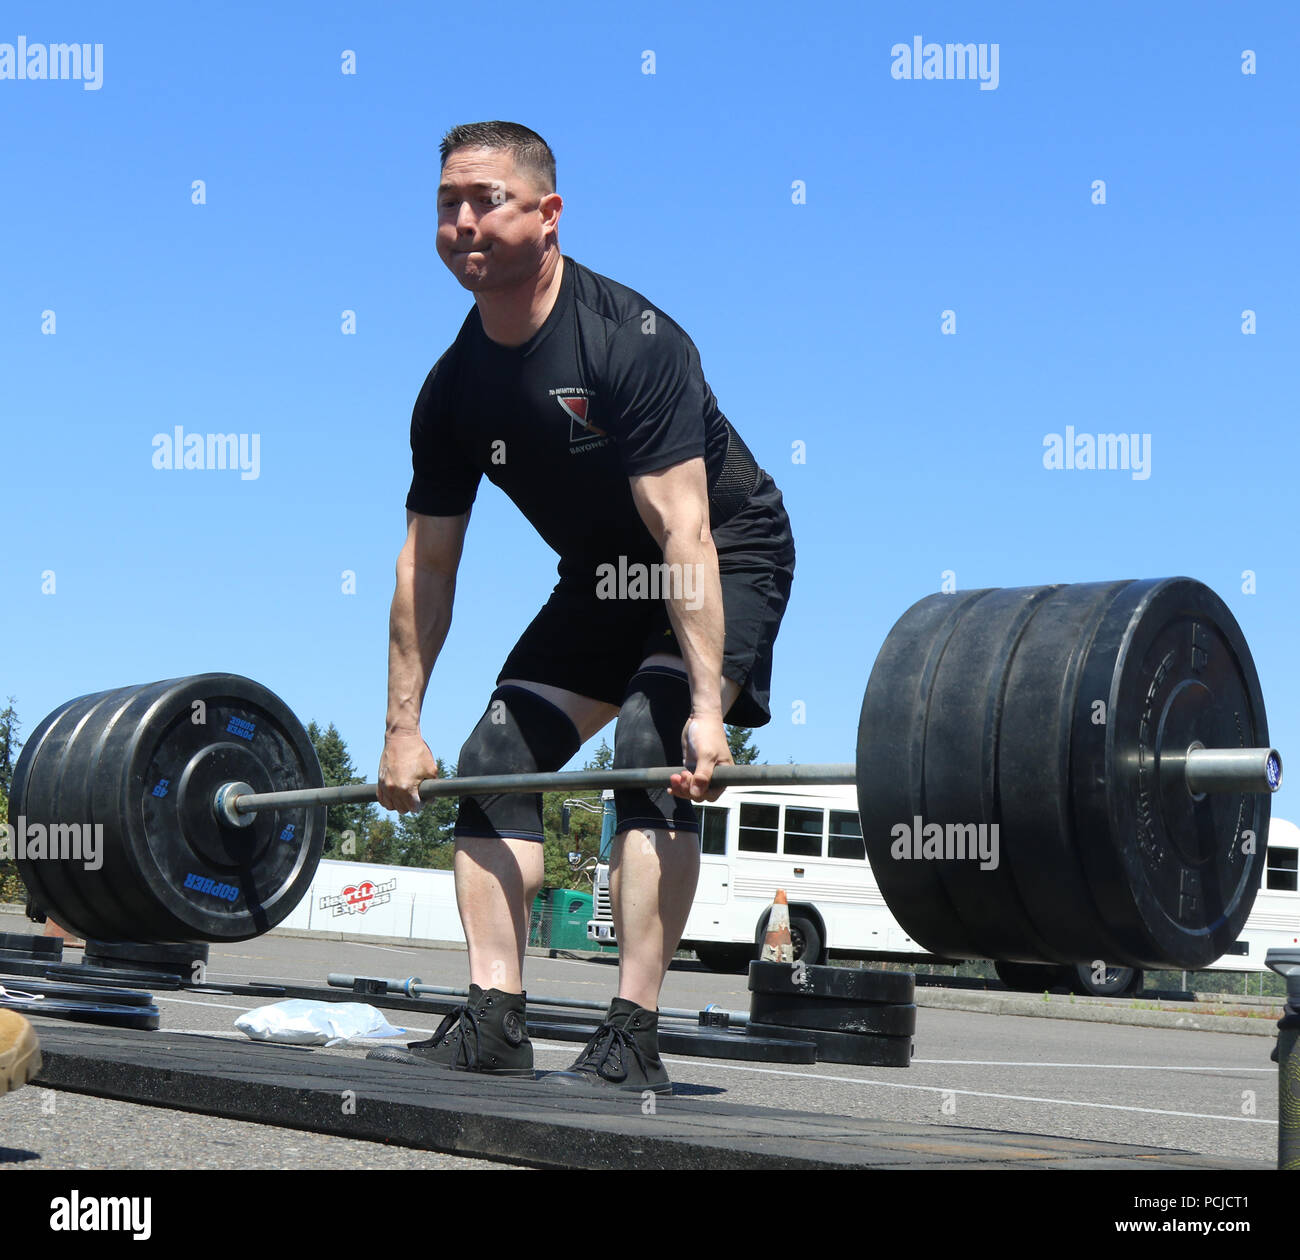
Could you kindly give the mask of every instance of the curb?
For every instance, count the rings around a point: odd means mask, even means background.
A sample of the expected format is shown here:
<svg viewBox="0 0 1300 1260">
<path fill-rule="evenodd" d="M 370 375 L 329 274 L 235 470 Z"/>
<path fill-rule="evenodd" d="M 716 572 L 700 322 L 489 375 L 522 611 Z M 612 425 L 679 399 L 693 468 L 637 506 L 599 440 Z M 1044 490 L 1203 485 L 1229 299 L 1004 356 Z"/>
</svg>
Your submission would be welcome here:
<svg viewBox="0 0 1300 1260">
<path fill-rule="evenodd" d="M 914 998 L 917 1006 L 995 1014 L 1051 1018 L 1140 1026 L 1276 1037 L 1276 1020 L 1282 1017 L 1282 1002 L 1274 1010 L 1260 1017 L 1217 1015 L 1194 1010 L 1165 1010 L 1115 1004 L 1101 1000 L 1050 994 L 1045 996 L 1006 992 L 972 993 L 968 991 L 918 989 Z"/>
</svg>

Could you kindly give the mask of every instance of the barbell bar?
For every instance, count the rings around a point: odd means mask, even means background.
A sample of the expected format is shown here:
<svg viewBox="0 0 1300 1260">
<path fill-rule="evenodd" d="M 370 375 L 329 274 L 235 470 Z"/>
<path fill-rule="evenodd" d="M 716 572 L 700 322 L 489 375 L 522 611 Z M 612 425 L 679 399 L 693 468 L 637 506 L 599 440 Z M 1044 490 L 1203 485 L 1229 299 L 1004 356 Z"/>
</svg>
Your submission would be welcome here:
<svg viewBox="0 0 1300 1260">
<path fill-rule="evenodd" d="M 366 986 L 381 986 L 384 993 L 412 998 L 429 997 L 469 997 L 469 989 L 425 984 L 420 978 L 360 978 L 350 975 L 331 973 L 327 977 L 327 984 L 332 987 L 347 989 L 368 996 L 382 996 Z M 745 1027 L 750 1021 L 749 1011 L 724 1010 L 710 1003 L 704 1010 L 659 1006 L 656 1012 L 661 1019 L 685 1020 L 699 1024 L 701 1015 L 710 1010 L 715 1011 L 732 1027 Z M 534 1008 L 555 1007 L 605 1013 L 610 1005 L 607 1001 L 553 997 L 529 993 L 528 1000 L 531 1015 Z"/>
<path fill-rule="evenodd" d="M 670 776 L 684 772 L 684 767 L 663 767 L 428 778 L 419 784 L 419 798 L 425 803 L 446 796 L 461 797 L 490 794 L 668 788 Z M 1281 784 L 1281 755 L 1273 748 L 1207 749 L 1202 746 L 1185 751 L 1180 759 L 1189 792 L 1275 792 Z M 249 825 L 261 809 L 371 802 L 377 801 L 378 784 L 368 783 L 308 790 L 256 793 L 245 783 L 225 783 L 215 791 L 213 807 L 219 822 L 238 827 Z M 772 765 L 719 765 L 709 780 L 717 788 L 757 786 L 855 786 L 858 772 L 854 763 L 797 763 Z"/>
<path fill-rule="evenodd" d="M 662 767 L 448 777 L 422 780 L 418 795 L 424 804 L 443 797 L 462 797 L 490 794 L 668 788 L 670 776 L 684 772 L 684 767 Z M 1180 758 L 1189 793 L 1230 792 L 1275 792 L 1281 785 L 1281 757 L 1275 748 L 1209 749 L 1202 747 L 1188 749 Z M 236 827 L 247 826 L 261 809 L 371 802 L 377 801 L 378 784 L 366 783 L 308 790 L 256 793 L 245 783 L 225 783 L 215 791 L 213 807 L 219 822 Z M 711 787 L 794 786 L 854 786 L 858 777 L 854 763 L 797 763 L 772 765 L 718 765 L 710 779 Z"/>
<path fill-rule="evenodd" d="M 1241 630 L 1219 597 L 1191 578 L 1166 578 L 930 595 L 900 617 L 880 649 L 863 699 L 855 764 L 717 767 L 712 780 L 717 787 L 855 784 L 865 849 L 884 900 L 911 940 L 937 956 L 1197 969 L 1226 951 L 1241 932 L 1263 872 L 1270 797 L 1281 783 L 1281 757 L 1270 745 L 1258 678 Z M 15 766 L 10 816 L 50 833 L 81 822 L 103 826 L 104 858 L 93 867 L 38 841 L 17 863 L 35 901 L 71 929 L 100 940 L 244 940 L 281 922 L 307 889 L 322 851 L 327 805 L 376 800 L 373 783 L 326 789 L 309 739 L 285 704 L 259 684 L 230 674 L 210 674 L 83 696 L 56 710 L 37 727 Z M 681 768 L 669 767 L 425 780 L 422 797 L 662 786 Z"/>
</svg>

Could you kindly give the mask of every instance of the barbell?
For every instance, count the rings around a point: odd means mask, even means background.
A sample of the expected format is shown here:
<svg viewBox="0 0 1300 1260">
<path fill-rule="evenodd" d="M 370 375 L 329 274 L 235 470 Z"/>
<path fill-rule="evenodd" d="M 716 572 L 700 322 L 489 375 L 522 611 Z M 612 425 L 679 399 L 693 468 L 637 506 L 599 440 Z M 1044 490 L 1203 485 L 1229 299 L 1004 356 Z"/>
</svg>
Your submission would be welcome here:
<svg viewBox="0 0 1300 1260">
<path fill-rule="evenodd" d="M 1264 866 L 1270 794 L 1281 785 L 1281 758 L 1270 745 L 1258 676 L 1240 628 L 1218 595 L 1190 578 L 937 593 L 918 601 L 891 629 L 873 667 L 860 714 L 856 764 L 717 767 L 717 787 L 856 784 L 863 838 L 874 876 L 891 911 L 911 938 L 938 956 L 1194 969 L 1230 949 L 1249 914 Z M 35 729 L 14 771 L 10 816 L 40 836 L 15 856 L 33 898 L 68 928 L 97 939 L 230 941 L 257 935 L 283 920 L 304 894 L 321 855 L 328 805 L 377 800 L 375 783 L 325 788 L 311 742 L 286 706 L 263 686 L 232 674 L 209 674 L 84 696 L 56 710 Z M 429 779 L 420 784 L 420 798 L 661 786 L 681 767 Z M 102 851 L 97 869 L 53 843 L 55 828 L 102 826 Z"/>
</svg>

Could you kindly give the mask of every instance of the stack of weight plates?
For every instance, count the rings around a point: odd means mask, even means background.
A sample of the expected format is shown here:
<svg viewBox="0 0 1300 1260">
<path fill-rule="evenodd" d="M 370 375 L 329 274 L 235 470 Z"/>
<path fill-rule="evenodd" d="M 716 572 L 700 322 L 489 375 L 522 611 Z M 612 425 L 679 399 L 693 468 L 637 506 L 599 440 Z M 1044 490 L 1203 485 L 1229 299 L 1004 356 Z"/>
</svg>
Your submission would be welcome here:
<svg viewBox="0 0 1300 1260">
<path fill-rule="evenodd" d="M 4 933 L 0 933 L 0 971 L 5 962 L 11 960 L 34 960 L 56 963 L 62 959 L 63 939 L 59 937 L 50 937 Z"/>
<path fill-rule="evenodd" d="M 748 987 L 751 993 L 750 1028 L 756 1031 L 799 1030 L 802 1037 L 816 1041 L 818 1060 L 835 1063 L 903 1067 L 910 1065 L 916 1013 L 914 1002 L 914 974 L 756 961 L 750 964 Z"/>
<path fill-rule="evenodd" d="M 35 1015 L 103 1025 L 153 1031 L 160 1027 L 160 1013 L 150 993 L 118 988 L 79 986 L 34 978 L 14 979 L 0 976 L 0 1008 L 10 1009 L 25 1015 Z"/>
<path fill-rule="evenodd" d="M 200 980 L 209 958 L 209 947 L 207 943 L 141 943 L 100 941 L 93 939 L 87 939 L 83 959 L 84 964 L 100 968 L 128 971 L 175 974 L 186 980 Z"/>
</svg>

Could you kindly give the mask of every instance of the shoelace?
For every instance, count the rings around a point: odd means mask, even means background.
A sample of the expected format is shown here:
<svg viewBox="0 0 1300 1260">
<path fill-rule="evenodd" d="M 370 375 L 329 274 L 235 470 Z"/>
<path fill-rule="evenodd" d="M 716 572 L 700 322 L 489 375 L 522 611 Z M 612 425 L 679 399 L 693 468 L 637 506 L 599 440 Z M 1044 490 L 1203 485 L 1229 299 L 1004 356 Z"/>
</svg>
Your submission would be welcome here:
<svg viewBox="0 0 1300 1260">
<path fill-rule="evenodd" d="M 467 1004 L 449 1013 L 443 1020 L 431 1038 L 427 1041 L 419 1044 L 433 1047 L 439 1045 L 452 1026 L 456 1024 L 460 1035 L 460 1045 L 457 1051 L 456 1060 L 457 1065 L 473 1070 L 478 1064 L 479 1041 L 478 1018 Z M 469 1033 L 473 1033 L 473 1046 L 470 1045 Z"/>
<path fill-rule="evenodd" d="M 580 1063 L 575 1066 L 575 1070 L 592 1071 L 606 1079 L 624 1081 L 628 1075 L 626 1052 L 631 1051 L 644 1076 L 649 1076 L 649 1070 L 643 1053 L 635 1038 L 626 1030 L 626 1020 L 623 1026 L 608 1022 L 601 1025 L 586 1046 Z M 611 1058 L 616 1047 L 619 1051 L 618 1065 L 621 1070 L 617 1075 L 606 1075 L 602 1070 Z M 603 1047 L 597 1059 L 596 1050 L 603 1041 Z"/>
<path fill-rule="evenodd" d="M 23 992 L 6 988 L 4 985 L 0 985 L 0 999 L 29 1003 L 34 1003 L 45 999 L 45 994 Z"/>
</svg>

